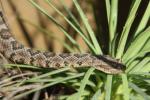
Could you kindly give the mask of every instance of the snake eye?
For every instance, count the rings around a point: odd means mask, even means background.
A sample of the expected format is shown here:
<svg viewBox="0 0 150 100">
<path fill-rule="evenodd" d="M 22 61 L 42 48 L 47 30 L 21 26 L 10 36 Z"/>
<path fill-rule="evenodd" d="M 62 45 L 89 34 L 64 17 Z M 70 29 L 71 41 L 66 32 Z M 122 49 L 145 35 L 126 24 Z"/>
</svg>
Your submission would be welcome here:
<svg viewBox="0 0 150 100">
<path fill-rule="evenodd" d="M 126 68 L 126 66 L 122 64 L 119 64 L 117 67 L 117 69 L 125 70 Z"/>
<path fill-rule="evenodd" d="M 55 65 L 57 68 L 61 66 L 59 65 L 61 64 L 57 63 Z"/>
</svg>

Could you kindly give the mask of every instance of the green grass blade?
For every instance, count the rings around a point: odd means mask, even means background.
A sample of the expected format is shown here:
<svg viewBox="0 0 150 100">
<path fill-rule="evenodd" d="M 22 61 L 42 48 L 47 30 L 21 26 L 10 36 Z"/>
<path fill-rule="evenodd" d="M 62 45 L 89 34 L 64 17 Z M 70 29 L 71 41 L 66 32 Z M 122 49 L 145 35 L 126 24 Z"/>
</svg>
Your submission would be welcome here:
<svg viewBox="0 0 150 100">
<path fill-rule="evenodd" d="M 91 99 L 92 100 L 99 100 L 101 95 L 101 89 L 98 89 Z"/>
<path fill-rule="evenodd" d="M 143 70 L 141 70 L 146 64 L 150 62 L 150 57 L 146 57 L 137 64 L 136 65 L 130 72 L 130 73 L 135 72 L 143 72 Z"/>
<path fill-rule="evenodd" d="M 110 47 L 109 51 L 111 55 L 112 53 L 111 54 L 112 48 L 112 42 L 114 38 L 116 31 L 117 23 L 118 9 L 118 0 L 112 0 L 111 3 L 110 14 L 109 27 L 109 46 L 110 44 L 109 49 Z"/>
<path fill-rule="evenodd" d="M 94 52 L 96 52 L 94 47 L 93 46 L 87 38 L 82 31 L 77 28 L 68 18 L 64 15 L 54 6 L 52 4 L 50 1 L 51 0 L 46 0 L 49 5 L 60 15 L 63 17 L 61 18 L 64 18 L 69 25 L 79 33 L 79 34 L 87 44 Z"/>
<path fill-rule="evenodd" d="M 58 23 L 56 19 L 55 19 L 46 12 L 45 10 L 32 0 L 28 0 L 31 4 L 45 15 L 57 25 L 60 29 L 66 36 L 73 44 L 79 47 L 77 42 L 69 35 L 63 27 L 63 26 Z"/>
<path fill-rule="evenodd" d="M 29 65 L 17 64 L 5 64 L 3 65 L 7 68 L 11 67 L 15 67 L 26 68 L 36 69 L 40 69 L 39 70 L 42 68 L 35 66 Z"/>
<path fill-rule="evenodd" d="M 150 45 L 150 37 L 145 44 L 144 45 L 144 46 L 141 51 L 145 51 L 149 49 L 150 48 L 149 43 Z"/>
<path fill-rule="evenodd" d="M 64 0 L 59 0 L 65 9 L 67 13 L 72 20 L 75 24 L 75 27 L 76 25 L 78 29 L 83 33 L 79 23 L 78 21 L 69 9 L 64 2 Z"/>
<path fill-rule="evenodd" d="M 109 24 L 110 14 L 110 9 L 111 11 L 110 6 L 110 0 L 105 0 L 106 7 L 107 19 Z"/>
<path fill-rule="evenodd" d="M 53 39 L 56 40 L 61 44 L 70 52 L 74 52 L 73 48 L 72 48 L 66 43 L 61 39 L 54 35 L 55 34 L 57 33 L 53 33 L 50 31 L 37 25 L 36 25 L 29 21 L 24 19 L 22 19 L 22 20 L 36 28 L 38 31 L 43 33 L 48 36 L 48 37 Z M 79 49 L 82 51 L 82 48 Z"/>
<path fill-rule="evenodd" d="M 150 63 L 148 63 L 143 67 L 145 68 L 142 68 L 143 73 L 144 72 L 148 72 L 149 73 L 150 71 L 150 66 L 149 68 L 150 64 Z M 149 75 L 150 75 L 150 74 L 149 74 Z"/>
<path fill-rule="evenodd" d="M 65 67 L 67 68 L 63 68 L 56 70 L 43 74 L 39 76 L 33 77 L 35 78 L 31 78 L 27 80 L 26 81 L 26 82 L 30 81 L 30 83 L 33 79 L 33 81 L 36 80 L 40 79 L 51 76 L 52 75 L 60 73 L 66 71 L 70 69 L 69 67 Z"/>
<path fill-rule="evenodd" d="M 18 99 L 25 96 L 26 95 L 27 95 L 34 92 L 45 88 L 59 83 L 69 80 L 80 77 L 84 75 L 82 72 L 81 74 L 79 74 L 67 77 L 62 79 L 58 79 L 57 81 L 50 83 L 48 83 L 38 88 L 36 88 L 27 92 L 25 92 L 21 94 L 14 97 L 13 99 Z"/>
<path fill-rule="evenodd" d="M 123 96 L 124 100 L 129 100 L 129 95 L 130 95 L 129 91 L 128 82 L 126 74 L 122 74 L 123 87 Z"/>
<path fill-rule="evenodd" d="M 131 71 L 129 70 L 131 70 L 141 61 L 137 60 L 135 60 L 131 62 L 127 67 L 128 67 L 125 72 L 127 73 Z"/>
<path fill-rule="evenodd" d="M 94 33 L 89 23 L 88 24 L 88 20 L 81 8 L 77 2 L 77 0 L 73 0 L 74 3 L 77 9 L 84 24 L 90 36 L 92 42 L 96 50 L 97 51 L 94 53 L 98 54 L 102 54 L 102 51 L 99 45 Z"/>
<path fill-rule="evenodd" d="M 105 100 L 111 100 L 111 96 L 112 88 L 112 80 L 113 76 L 111 75 L 107 75 L 107 78 L 105 86 Z"/>
<path fill-rule="evenodd" d="M 126 64 L 127 62 L 128 60 L 129 62 L 129 58 L 130 60 L 133 56 L 137 55 L 144 46 L 150 37 L 150 27 L 148 27 L 145 31 L 139 34 L 131 44 L 126 52 L 123 57 L 123 60 Z"/>
<path fill-rule="evenodd" d="M 30 76 L 34 75 L 34 73 L 29 73 L 31 72 L 27 73 L 24 73 L 16 75 L 14 75 L 8 78 L 4 79 L 0 81 L 0 86 L 1 88 L 6 85 L 7 86 L 6 82 L 7 83 L 11 82 L 11 81 L 21 77 Z M 14 84 L 18 86 L 21 85 L 20 83 L 22 82 L 18 83 L 19 85 L 16 84 Z M 13 82 L 15 82 L 14 80 Z M 16 82 L 17 84 L 17 81 Z M 2 85 L 3 84 L 5 85 Z"/>
<path fill-rule="evenodd" d="M 122 32 L 121 37 L 119 41 L 118 47 L 117 51 L 116 58 L 121 58 L 123 54 L 127 40 L 128 35 L 132 24 L 135 18 L 137 10 L 140 4 L 141 0 L 135 0 L 135 1 L 131 10 L 128 17 Z"/>
<path fill-rule="evenodd" d="M 89 80 L 89 79 L 91 75 L 95 69 L 96 68 L 90 68 L 85 74 L 85 75 L 82 81 L 81 80 L 81 85 L 78 91 L 78 93 L 77 93 L 75 98 L 77 98 L 74 100 L 80 100 L 81 96 L 83 95 L 84 89 Z"/>
<path fill-rule="evenodd" d="M 141 21 L 140 22 L 140 23 L 134 35 L 135 38 L 146 26 L 149 20 L 150 16 L 150 9 L 149 11 L 150 7 L 150 2 L 149 2 L 144 14 Z"/>
<path fill-rule="evenodd" d="M 129 60 L 126 64 L 128 68 L 127 70 L 129 70 L 131 66 L 129 65 L 134 62 L 134 60 L 138 59 L 136 58 L 144 57 L 145 55 L 145 54 L 149 53 L 150 47 L 148 48 L 147 49 L 147 50 L 140 51 L 140 52 Z"/>
<path fill-rule="evenodd" d="M 142 97 L 146 100 L 150 100 L 150 96 L 149 96 L 140 88 L 135 84 L 131 82 L 129 82 L 129 86 L 138 93 L 142 96 L 144 96 Z"/>
</svg>

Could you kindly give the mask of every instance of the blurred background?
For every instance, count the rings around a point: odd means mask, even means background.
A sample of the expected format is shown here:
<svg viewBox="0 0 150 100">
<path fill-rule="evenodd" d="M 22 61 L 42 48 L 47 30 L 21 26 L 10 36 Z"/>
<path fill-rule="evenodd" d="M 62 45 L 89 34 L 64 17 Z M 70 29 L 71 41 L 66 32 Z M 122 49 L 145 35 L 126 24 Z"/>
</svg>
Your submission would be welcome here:
<svg viewBox="0 0 150 100">
<path fill-rule="evenodd" d="M 65 46 L 63 46 L 61 40 L 62 42 L 63 41 L 68 44 L 72 45 L 69 41 L 55 24 L 51 21 L 44 15 L 34 7 L 33 6 L 28 0 L 1 0 L 2 5 L 5 13 L 5 16 L 9 25 L 10 30 L 11 28 L 12 33 L 18 41 L 22 42 L 24 45 L 35 48 L 35 49 L 44 50 L 49 50 L 55 52 L 67 52 L 69 51 L 63 47 Z M 52 8 L 43 0 L 36 0 L 37 3 L 49 12 L 49 16 L 50 15 L 57 19 L 57 20 L 68 32 L 72 37 L 76 39 L 80 45 L 81 46 L 83 47 L 83 51 L 85 51 L 86 52 L 88 50 L 85 44 L 82 40 L 80 36 L 78 36 L 74 30 L 68 25 L 60 15 L 58 15 L 56 11 Z M 82 6 L 81 6 L 86 13 L 89 19 L 91 24 L 92 24 L 93 28 L 95 28 L 95 23 L 93 19 L 93 15 L 90 12 L 92 11 L 91 6 L 92 5 L 87 6 L 88 4 L 89 3 L 85 0 L 81 0 L 79 1 Z M 71 10 L 78 20 L 79 21 L 80 21 L 79 16 L 72 2 L 72 0 L 64 0 L 66 1 L 65 5 Z M 65 12 L 62 4 L 60 4 L 59 0 L 55 0 L 54 3 L 55 6 L 64 14 L 65 14 Z M 58 41 L 59 40 L 52 38 L 50 35 L 54 35 L 60 39 L 61 41 Z M 50 34 L 48 35 L 44 32 L 42 31 L 46 31 L 48 34 Z M 79 51 L 75 51 L 73 52 L 77 52 Z"/>
</svg>

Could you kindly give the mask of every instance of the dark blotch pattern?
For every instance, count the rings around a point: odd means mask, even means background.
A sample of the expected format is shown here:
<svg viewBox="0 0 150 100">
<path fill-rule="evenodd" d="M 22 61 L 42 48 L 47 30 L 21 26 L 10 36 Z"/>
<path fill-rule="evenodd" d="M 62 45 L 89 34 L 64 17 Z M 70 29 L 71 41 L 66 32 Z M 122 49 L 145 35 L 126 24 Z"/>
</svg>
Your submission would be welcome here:
<svg viewBox="0 0 150 100">
<path fill-rule="evenodd" d="M 6 40 L 7 38 L 7 40 L 13 36 L 10 34 L 8 29 L 2 29 L 0 32 L 0 36 L 1 38 Z"/>
<path fill-rule="evenodd" d="M 48 58 L 53 57 L 57 56 L 56 55 L 55 53 L 45 52 L 43 52 L 43 55 Z"/>
<path fill-rule="evenodd" d="M 75 57 L 80 58 L 88 56 L 88 54 L 74 54 Z"/>
<path fill-rule="evenodd" d="M 27 52 L 29 52 L 31 56 L 34 56 L 40 53 L 40 51 L 36 51 L 31 49 L 28 49 Z"/>
<path fill-rule="evenodd" d="M 13 51 L 14 50 L 23 49 L 24 47 L 24 46 L 20 44 L 16 41 L 11 41 Z"/>
<path fill-rule="evenodd" d="M 11 53 L 10 58 L 8 58 L 12 61 L 14 58 L 16 54 L 15 53 Z"/>
<path fill-rule="evenodd" d="M 70 54 L 65 53 L 63 54 L 59 54 L 60 57 L 64 59 L 70 56 Z"/>
<path fill-rule="evenodd" d="M 61 65 L 59 63 L 56 63 L 55 65 L 58 69 Z"/>
<path fill-rule="evenodd" d="M 19 64 L 23 64 L 24 63 L 24 59 L 22 58 L 18 59 L 14 61 Z"/>
<path fill-rule="evenodd" d="M 33 64 L 34 62 L 34 58 L 32 56 L 30 59 L 30 64 Z"/>
</svg>

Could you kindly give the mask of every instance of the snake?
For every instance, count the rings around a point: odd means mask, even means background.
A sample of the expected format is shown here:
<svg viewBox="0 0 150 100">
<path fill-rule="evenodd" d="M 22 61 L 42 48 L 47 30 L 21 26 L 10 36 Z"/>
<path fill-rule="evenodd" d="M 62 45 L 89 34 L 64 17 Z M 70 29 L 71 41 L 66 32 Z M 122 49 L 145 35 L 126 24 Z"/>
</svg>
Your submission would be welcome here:
<svg viewBox="0 0 150 100">
<path fill-rule="evenodd" d="M 88 53 L 57 53 L 46 51 L 42 51 L 36 50 L 32 48 L 27 47 L 22 44 L 15 39 L 11 32 L 5 19 L 2 11 L 0 11 L 0 53 L 6 58 L 12 62 L 12 63 L 19 64 L 31 65 L 43 68 L 52 68 L 57 69 L 62 68 L 66 66 L 73 67 L 71 68 L 76 68 L 93 67 L 99 71 L 109 74 L 118 74 L 122 73 L 124 68 L 126 66 L 119 61 L 109 56 L 103 55 L 96 55 Z"/>
</svg>

